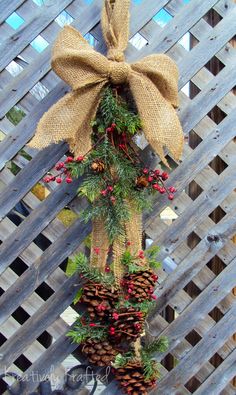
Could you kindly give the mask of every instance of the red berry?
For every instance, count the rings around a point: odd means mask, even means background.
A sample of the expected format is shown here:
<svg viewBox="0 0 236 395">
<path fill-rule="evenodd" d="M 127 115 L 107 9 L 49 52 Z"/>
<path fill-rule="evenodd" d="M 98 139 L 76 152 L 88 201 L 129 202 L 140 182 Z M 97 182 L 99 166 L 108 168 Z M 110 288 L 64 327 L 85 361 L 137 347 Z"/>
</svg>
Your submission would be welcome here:
<svg viewBox="0 0 236 395">
<path fill-rule="evenodd" d="M 115 196 L 111 196 L 110 199 L 112 203 L 115 203 L 116 200 Z"/>
<path fill-rule="evenodd" d="M 144 174 L 148 174 L 149 172 L 150 171 L 146 168 L 144 168 L 143 171 Z"/>
<path fill-rule="evenodd" d="M 62 179 L 63 178 L 59 177 L 57 179 L 56 177 L 56 181 L 58 184 L 62 183 Z"/>
<path fill-rule="evenodd" d="M 122 149 L 125 149 L 125 145 L 123 144 L 119 144 L 118 147 Z"/>
<path fill-rule="evenodd" d="M 171 193 L 175 193 L 177 191 L 175 187 L 173 186 L 172 186 L 168 188 Z"/>
<path fill-rule="evenodd" d="M 152 182 L 153 181 L 153 177 L 151 176 L 149 176 L 148 179 L 149 182 Z"/>
<path fill-rule="evenodd" d="M 67 184 L 72 183 L 73 179 L 71 177 L 67 177 L 66 179 L 66 183 L 69 183 Z"/>
<path fill-rule="evenodd" d="M 112 123 L 111 126 L 113 129 L 116 128 L 116 124 L 114 123 Z"/>
<path fill-rule="evenodd" d="M 65 161 L 65 163 L 73 162 L 74 160 L 74 158 L 70 156 L 68 156 Z"/>
<path fill-rule="evenodd" d="M 159 190 L 160 193 L 163 194 L 166 192 L 166 191 L 164 187 L 160 187 Z"/>
<path fill-rule="evenodd" d="M 108 186 L 107 189 L 107 190 L 112 192 L 113 191 L 113 187 L 112 186 Z"/>
<path fill-rule="evenodd" d="M 153 300 L 157 300 L 157 296 L 155 295 L 153 295 L 151 296 Z"/>
<path fill-rule="evenodd" d="M 154 172 L 156 176 L 160 175 L 160 170 L 158 169 L 157 168 Z"/>
<path fill-rule="evenodd" d="M 62 170 L 60 169 L 64 168 L 65 164 L 64 166 L 64 162 L 59 162 L 55 167 L 56 170 Z"/>
<path fill-rule="evenodd" d="M 129 295 L 126 295 L 124 298 L 125 300 L 129 300 Z"/>
<path fill-rule="evenodd" d="M 169 178 L 169 174 L 167 172 L 163 172 L 161 176 L 163 180 L 167 180 Z"/>
<path fill-rule="evenodd" d="M 169 194 L 168 197 L 169 200 L 173 200 L 174 198 L 174 194 Z"/>
<path fill-rule="evenodd" d="M 115 320 L 118 320 L 119 318 L 119 314 L 115 313 L 112 314 L 114 315 L 112 315 Z"/>
<path fill-rule="evenodd" d="M 51 180 L 52 182 L 51 177 L 52 176 L 47 176 L 43 178 L 43 181 L 47 183 L 49 183 Z"/>
<path fill-rule="evenodd" d="M 161 187 L 160 186 L 160 185 L 156 183 L 157 184 L 154 184 L 152 185 L 153 189 L 158 190 L 159 191 Z"/>
<path fill-rule="evenodd" d="M 102 190 L 100 193 L 104 196 L 108 195 L 107 194 L 107 190 Z"/>
<path fill-rule="evenodd" d="M 128 288 L 128 292 L 130 295 L 133 291 L 131 288 Z"/>
<path fill-rule="evenodd" d="M 91 327 L 95 327 L 97 325 L 94 323 L 90 323 L 89 326 Z"/>
<path fill-rule="evenodd" d="M 131 242 L 129 241 L 127 241 L 127 246 L 130 246 L 131 244 Z"/>
<path fill-rule="evenodd" d="M 105 272 L 108 273 L 110 272 L 110 267 L 108 266 L 105 267 Z"/>
<path fill-rule="evenodd" d="M 106 130 L 106 132 L 110 133 L 113 132 L 113 128 L 112 127 L 108 127 Z"/>
<path fill-rule="evenodd" d="M 84 160 L 84 156 L 78 156 L 76 159 L 76 161 L 81 162 Z"/>
<path fill-rule="evenodd" d="M 100 248 L 98 247 L 94 247 L 93 250 L 95 253 L 95 254 L 99 255 L 100 253 Z"/>
</svg>

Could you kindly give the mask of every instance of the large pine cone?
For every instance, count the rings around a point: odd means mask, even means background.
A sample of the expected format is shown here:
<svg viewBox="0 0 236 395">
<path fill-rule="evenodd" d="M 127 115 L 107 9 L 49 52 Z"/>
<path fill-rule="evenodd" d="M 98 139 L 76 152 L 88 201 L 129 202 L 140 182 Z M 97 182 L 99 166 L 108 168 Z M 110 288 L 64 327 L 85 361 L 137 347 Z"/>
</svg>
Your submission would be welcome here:
<svg viewBox="0 0 236 395">
<path fill-rule="evenodd" d="M 81 303 L 85 303 L 91 320 L 97 319 L 98 318 L 102 319 L 106 317 L 112 310 L 115 304 L 118 300 L 118 294 L 116 290 L 112 291 L 112 290 L 107 288 L 101 284 L 96 284 L 89 282 L 83 287 L 83 294 L 80 300 Z"/>
<path fill-rule="evenodd" d="M 132 274 L 127 274 L 123 277 L 122 284 L 126 289 L 130 297 L 130 299 L 135 301 L 136 302 L 142 302 L 142 301 L 151 299 L 154 291 L 154 287 L 156 282 L 158 278 L 155 274 L 151 269 L 148 269 L 144 271 L 140 271 Z"/>
<path fill-rule="evenodd" d="M 124 367 L 115 369 L 114 374 L 115 378 L 118 382 L 120 386 L 126 394 L 133 395 L 148 395 L 148 391 L 152 389 L 155 385 L 156 381 L 155 379 L 150 379 L 149 381 L 145 380 L 143 367 L 140 363 L 136 362 L 130 362 Z"/>
<path fill-rule="evenodd" d="M 118 353 L 114 347 L 110 342 L 106 340 L 105 341 L 101 340 L 89 339 L 83 344 L 82 350 L 83 354 L 87 357 L 90 363 L 97 366 L 109 366 L 115 359 L 115 357 Z"/>
<path fill-rule="evenodd" d="M 128 308 L 122 308 L 116 311 L 112 311 L 112 316 L 110 320 L 111 324 L 109 328 L 109 332 L 111 341 L 120 342 L 120 341 L 129 342 L 134 342 L 140 335 L 143 331 L 144 323 L 144 314 L 138 310 L 132 307 Z"/>
</svg>

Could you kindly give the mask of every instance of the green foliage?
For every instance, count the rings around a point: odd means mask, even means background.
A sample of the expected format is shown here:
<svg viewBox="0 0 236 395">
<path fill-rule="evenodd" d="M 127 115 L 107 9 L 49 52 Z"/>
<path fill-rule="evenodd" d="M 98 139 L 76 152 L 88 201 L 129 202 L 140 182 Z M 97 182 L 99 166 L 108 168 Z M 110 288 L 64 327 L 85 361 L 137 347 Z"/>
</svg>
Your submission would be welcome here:
<svg viewBox="0 0 236 395">
<path fill-rule="evenodd" d="M 144 352 L 149 355 L 149 357 L 153 356 L 154 354 L 158 352 L 163 353 L 167 351 L 169 346 L 169 342 L 167 337 L 165 336 L 163 336 L 149 344 L 144 347 Z"/>
<path fill-rule="evenodd" d="M 129 134 L 133 135 L 141 129 L 141 122 L 139 116 L 130 111 L 126 103 L 120 96 L 116 97 L 110 87 L 104 89 L 100 105 L 100 117 L 98 116 L 96 125 L 98 126 L 98 131 L 102 132 L 114 122 L 117 126 L 117 131 L 121 133 L 126 130 Z"/>
<path fill-rule="evenodd" d="M 141 351 L 141 357 L 144 368 L 144 372 L 145 380 L 148 381 L 154 379 L 158 379 L 160 376 L 159 369 L 160 365 L 155 361 L 151 359 L 150 358 L 149 354 L 147 354 L 143 351 Z"/>
<path fill-rule="evenodd" d="M 114 362 L 113 365 L 115 368 L 119 368 L 123 367 L 129 363 L 134 357 L 134 353 L 132 352 L 128 352 L 124 354 L 117 354 Z"/>
<path fill-rule="evenodd" d="M 11 108 L 6 115 L 6 116 L 11 123 L 13 123 L 13 125 L 17 125 L 25 116 L 25 113 L 17 107 L 16 106 L 12 108 Z"/>
<path fill-rule="evenodd" d="M 131 301 L 121 299 L 116 305 L 117 310 L 118 309 L 122 307 L 129 308 L 129 307 L 133 307 L 142 312 L 146 315 L 150 312 L 155 305 L 155 301 L 153 300 L 145 300 L 142 302 L 129 302 Z"/>
<path fill-rule="evenodd" d="M 106 328 L 96 327 L 91 327 L 82 323 L 80 317 L 76 322 L 72 328 L 67 334 L 66 336 L 70 337 L 71 338 L 73 343 L 75 343 L 79 344 L 84 342 L 88 339 L 96 339 L 101 340 L 105 338 L 106 336 Z"/>
<path fill-rule="evenodd" d="M 98 174 L 86 178 L 83 182 L 81 186 L 78 191 L 79 195 L 87 197 L 87 199 L 91 202 L 92 202 L 100 196 L 100 193 L 101 189 L 105 188 L 106 184 L 100 174 Z"/>
<path fill-rule="evenodd" d="M 67 275 L 71 275 L 77 272 L 81 274 L 86 278 L 97 283 L 101 283 L 107 286 L 113 286 L 114 282 L 114 277 L 112 273 L 101 273 L 99 269 L 94 267 L 90 267 L 88 259 L 81 251 L 80 253 L 75 256 L 74 259 L 69 259 L 66 271 Z"/>
<path fill-rule="evenodd" d="M 73 301 L 74 304 L 77 304 L 81 298 L 83 294 L 83 289 L 82 288 L 80 289 L 79 290 L 76 294 Z"/>
<path fill-rule="evenodd" d="M 154 246 L 144 252 L 147 260 L 147 265 L 145 266 L 140 266 L 139 260 L 138 256 L 135 256 L 131 254 L 129 250 L 126 250 L 122 256 L 121 263 L 128 268 L 128 273 L 135 273 L 140 271 L 145 270 L 149 267 L 154 268 L 152 269 L 157 269 L 161 267 L 161 263 L 157 261 L 157 257 L 160 250 L 160 248 L 156 246 Z"/>
<path fill-rule="evenodd" d="M 162 266 L 160 262 L 157 261 L 158 255 L 160 251 L 160 247 L 156 246 L 151 246 L 147 251 L 146 249 L 145 254 L 147 258 L 149 266 L 154 269 L 158 269 Z"/>
</svg>

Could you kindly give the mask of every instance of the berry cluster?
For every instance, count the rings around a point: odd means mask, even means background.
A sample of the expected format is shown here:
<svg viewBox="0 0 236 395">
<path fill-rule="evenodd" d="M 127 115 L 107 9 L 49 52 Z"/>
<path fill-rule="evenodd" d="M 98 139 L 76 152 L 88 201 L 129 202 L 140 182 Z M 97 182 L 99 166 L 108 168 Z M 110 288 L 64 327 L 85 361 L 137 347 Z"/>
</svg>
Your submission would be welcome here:
<svg viewBox="0 0 236 395">
<path fill-rule="evenodd" d="M 73 163 L 77 164 L 81 163 L 84 159 L 84 157 L 82 156 L 78 156 L 75 160 L 72 156 L 68 156 L 64 162 L 63 161 L 56 164 L 55 169 L 58 173 L 55 176 L 50 174 L 44 177 L 43 182 L 48 183 L 55 181 L 59 184 L 60 184 L 64 181 L 69 184 L 72 183 L 73 179 L 71 176 L 70 171 L 68 164 Z"/>
<path fill-rule="evenodd" d="M 160 169 L 153 170 L 146 168 L 144 168 L 141 175 L 137 178 L 136 182 L 136 186 L 139 188 L 151 188 L 156 191 L 157 191 L 161 194 L 167 194 L 169 200 L 173 200 L 174 198 L 174 193 L 176 192 L 176 188 L 173 186 L 166 188 L 164 182 L 169 178 L 169 174 L 167 172 L 159 170 Z"/>
</svg>

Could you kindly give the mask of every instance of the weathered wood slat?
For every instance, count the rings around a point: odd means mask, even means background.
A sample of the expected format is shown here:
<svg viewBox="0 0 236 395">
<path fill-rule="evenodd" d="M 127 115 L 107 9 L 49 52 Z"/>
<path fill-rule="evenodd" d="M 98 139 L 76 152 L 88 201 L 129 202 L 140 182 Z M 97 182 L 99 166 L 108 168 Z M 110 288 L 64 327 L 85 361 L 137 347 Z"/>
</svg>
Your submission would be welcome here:
<svg viewBox="0 0 236 395">
<path fill-rule="evenodd" d="M 80 222 L 82 220 L 77 220 L 68 230 L 52 244 L 48 248 L 31 266 L 28 270 L 26 270 L 10 288 L 1 296 L 0 301 L 1 308 L 0 319 L 1 323 L 5 321 L 15 309 L 16 304 L 22 304 L 33 291 L 39 286 L 42 281 L 47 279 L 50 274 L 61 264 L 66 257 L 73 253 L 76 248 L 80 245 L 88 233 L 91 232 L 91 224 L 86 225 Z M 35 279 L 33 282 L 31 278 Z"/>
<path fill-rule="evenodd" d="M 14 335 L 14 337 L 7 340 L 0 348 L 0 352 L 2 356 L 0 363 L 0 373 L 4 372 L 6 368 L 10 366 L 13 361 L 18 358 L 28 345 L 44 331 L 47 327 L 51 325 L 58 315 L 60 315 L 64 310 L 72 301 L 79 288 L 79 286 L 77 274 L 68 279 L 59 290 L 50 297 L 38 310 L 35 314 L 28 319 Z"/>
<path fill-rule="evenodd" d="M 163 331 L 162 335 L 168 337 L 169 341 L 169 346 L 168 350 L 166 354 L 170 352 L 189 332 L 197 326 L 198 322 L 212 310 L 223 298 L 229 294 L 234 285 L 236 274 L 236 259 L 234 259 L 228 266 L 225 270 L 212 281 L 204 290 L 171 324 Z M 162 359 L 164 358 L 165 354 L 158 356 Z M 152 325 L 151 325 L 150 329 L 153 335 Z"/>
<path fill-rule="evenodd" d="M 194 394 L 197 395 L 218 395 L 222 394 L 222 391 L 231 380 L 232 380 L 236 373 L 236 348 L 222 363 L 215 371 L 197 390 Z"/>
<path fill-rule="evenodd" d="M 50 46 L 44 50 L 42 54 L 37 54 L 37 60 L 32 62 L 17 76 L 10 82 L 0 94 L 0 118 L 2 118 L 5 114 L 8 111 L 40 80 L 48 73 L 51 68 L 50 62 L 52 45 L 48 45 Z M 80 30 L 81 34 L 85 35 L 99 21 L 100 17 L 101 0 L 96 0 L 92 6 L 86 6 L 86 8 L 81 10 L 81 14 L 79 20 L 75 21 L 71 24 Z"/>
<path fill-rule="evenodd" d="M 236 165 L 226 169 L 218 178 L 218 182 L 207 191 L 205 191 L 192 203 L 191 207 L 174 222 L 171 227 L 161 234 L 158 241 L 155 238 L 155 223 L 152 216 L 147 222 L 148 225 L 147 232 L 155 242 L 159 242 L 160 245 L 163 245 L 160 252 L 160 259 L 164 259 L 168 255 L 188 236 L 190 229 L 194 230 L 202 220 L 203 215 L 209 215 L 226 197 L 235 187 L 235 180 L 233 176 L 236 166 Z M 198 216 L 200 212 L 201 216 Z"/>
<path fill-rule="evenodd" d="M 211 357 L 227 340 L 234 332 L 236 329 L 236 322 L 234 318 L 236 313 L 236 303 L 230 310 L 213 328 L 194 348 L 191 352 L 189 352 L 169 374 L 159 382 L 159 387 L 150 393 L 160 395 L 166 395 L 172 393 L 177 394 L 179 384 L 185 384 L 200 368 L 204 363 L 208 361 Z"/>
<path fill-rule="evenodd" d="M 4 243 L 4 247 L 0 248 L 1 254 L 1 261 L 0 272 L 2 273 L 24 248 L 39 234 L 42 229 L 44 229 L 56 215 L 76 194 L 80 182 L 79 180 L 69 185 L 65 184 L 59 188 L 40 204 L 37 210 L 35 210 L 21 223 L 17 229 Z"/>
<path fill-rule="evenodd" d="M 182 262 L 177 267 L 171 277 L 168 277 L 160 286 L 158 290 L 158 300 L 155 307 L 155 312 L 160 312 L 160 309 L 164 308 L 168 302 L 180 289 L 186 286 L 193 276 L 195 276 L 207 263 L 224 245 L 228 238 L 233 237 L 236 225 L 236 212 L 234 208 L 227 216 L 223 218 L 219 225 L 215 225 L 212 229 L 211 228 L 206 236 Z M 219 236 L 218 243 L 209 243 L 208 238 L 214 237 L 214 235 Z"/>
<path fill-rule="evenodd" d="M 27 0 L 13 0 L 9 2 L 9 0 L 1 0 L 0 7 L 0 24 L 4 22 L 18 7 L 26 1 Z"/>
<path fill-rule="evenodd" d="M 35 129 L 38 122 L 44 113 L 50 107 L 65 94 L 68 92 L 68 87 L 65 87 L 66 84 L 60 83 L 55 91 L 55 89 L 51 92 L 34 108 L 34 112 L 25 117 L 15 128 L 13 132 L 8 135 L 3 141 L 0 146 L 0 169 L 2 169 L 7 161 L 11 159 L 30 139 L 34 134 Z"/>
<path fill-rule="evenodd" d="M 177 14 L 160 33 L 157 25 L 158 36 L 158 40 L 156 40 L 156 36 L 157 35 L 153 34 L 152 39 L 148 46 L 139 51 L 139 55 L 137 52 L 130 55 L 130 60 L 134 61 L 137 57 L 142 57 L 148 55 L 152 53 L 158 53 L 167 52 L 176 42 L 180 40 L 183 35 L 194 25 L 198 22 L 200 18 L 204 16 L 209 9 L 218 2 L 215 0 L 206 0 L 203 2 L 199 0 L 195 0 L 194 3 L 190 2 L 191 3 L 186 4 L 181 13 Z"/>
<path fill-rule="evenodd" d="M 49 4 L 44 6 L 47 10 L 39 8 L 37 13 L 33 16 L 29 23 L 23 25 L 15 32 L 8 38 L 2 41 L 1 46 L 1 51 L 2 55 L 0 61 L 0 71 L 4 69 L 10 62 L 13 59 L 39 34 L 50 22 L 54 20 L 63 9 L 70 4 L 74 0 L 60 0 L 60 2 L 54 3 Z"/>
<path fill-rule="evenodd" d="M 68 147 L 66 143 L 59 144 L 55 144 L 51 147 L 41 151 L 30 161 L 30 169 L 26 166 L 21 171 L 14 179 L 10 184 L 0 195 L 0 219 L 3 219 L 6 215 L 27 192 L 47 173 L 63 155 L 67 151 Z M 50 151 L 50 155 L 48 155 L 48 151 Z M 47 163 L 45 168 L 45 162 Z"/>
</svg>

